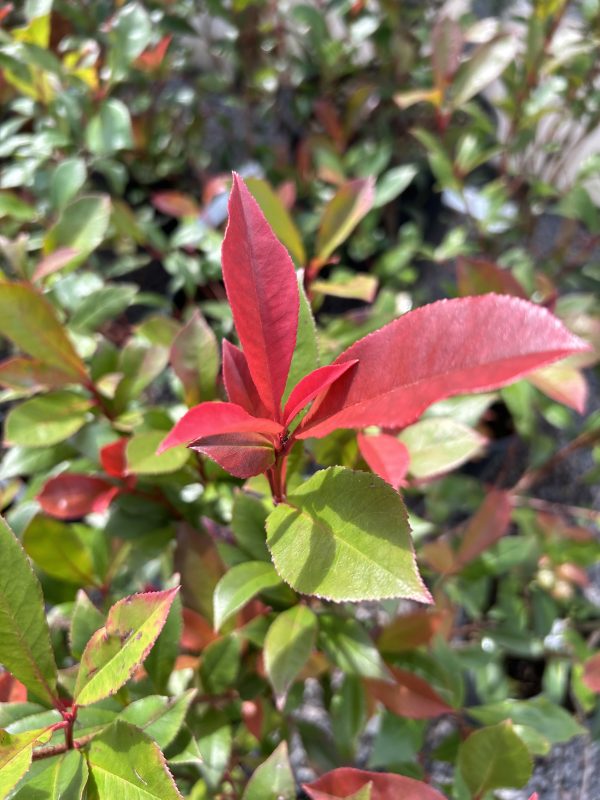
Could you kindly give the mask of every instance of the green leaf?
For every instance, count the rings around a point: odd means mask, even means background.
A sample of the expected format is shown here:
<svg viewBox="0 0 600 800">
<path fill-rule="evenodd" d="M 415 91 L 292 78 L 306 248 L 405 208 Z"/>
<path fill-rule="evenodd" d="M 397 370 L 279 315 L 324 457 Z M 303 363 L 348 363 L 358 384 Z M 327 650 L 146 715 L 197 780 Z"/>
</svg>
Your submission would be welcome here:
<svg viewBox="0 0 600 800">
<path fill-rule="evenodd" d="M 468 709 L 469 715 L 485 725 L 493 725 L 509 718 L 516 725 L 528 726 L 542 734 L 554 745 L 568 741 L 574 737 L 585 733 L 585 729 L 564 709 L 541 695 L 524 701 L 509 699 L 500 702 Z"/>
<path fill-rule="evenodd" d="M 298 230 L 285 206 L 269 184 L 262 179 L 249 177 L 245 182 L 247 187 L 257 201 L 274 232 L 276 236 L 288 250 L 297 267 L 303 267 L 306 261 L 306 253 Z"/>
<path fill-rule="evenodd" d="M 88 421 L 88 413 L 92 405 L 90 400 L 75 393 L 63 389 L 39 397 L 35 397 L 11 409 L 6 419 L 5 432 L 5 441 L 10 444 L 28 447 L 46 447 L 66 440 L 80 429 Z"/>
<path fill-rule="evenodd" d="M 23 546 L 27 553 L 39 568 L 54 578 L 81 586 L 99 584 L 95 571 L 90 539 L 90 529 L 82 525 L 73 524 L 69 525 L 52 518 L 37 514 L 30 522 L 23 534 Z"/>
<path fill-rule="evenodd" d="M 200 677 L 207 692 L 214 694 L 221 694 L 231 687 L 236 681 L 240 666 L 241 642 L 238 636 L 231 634 L 212 642 L 204 649 L 200 669 Z"/>
<path fill-rule="evenodd" d="M 216 384 L 220 366 L 219 347 L 214 333 L 200 312 L 196 311 L 184 327 L 179 331 L 172 344 L 170 355 L 170 361 L 174 371 L 184 387 L 185 403 L 189 406 L 197 405 L 201 400 L 212 400 L 216 395 Z"/>
<path fill-rule="evenodd" d="M 2 283 L 0 287 L 0 334 L 12 340 L 16 346 L 31 356 L 57 368 L 73 377 L 74 381 L 81 381 L 86 379 L 86 369 L 63 328 L 57 318 L 54 308 L 32 286 L 16 283 Z"/>
<path fill-rule="evenodd" d="M 197 736 L 196 743 L 198 751 L 202 760 L 198 765 L 209 788 L 214 791 L 219 787 L 223 775 L 228 766 L 231 756 L 233 738 L 231 727 L 226 717 L 222 712 L 210 709 L 196 726 Z"/>
<path fill-rule="evenodd" d="M 272 565 L 263 561 L 251 561 L 234 566 L 221 578 L 215 589 L 214 596 L 214 627 L 218 631 L 225 622 L 248 602 L 263 590 L 277 586 L 282 582 Z"/>
<path fill-rule="evenodd" d="M 148 13 L 140 3 L 132 2 L 125 5 L 114 17 L 111 22 L 111 46 L 108 59 L 111 72 L 112 82 L 120 80 L 126 75 L 129 66 L 144 50 L 149 44 L 152 34 L 152 24 Z"/>
<path fill-rule="evenodd" d="M 133 595 L 118 602 L 110 609 L 105 626 L 97 631 L 88 642 L 82 657 L 74 693 L 74 702 L 81 706 L 89 705 L 113 694 L 129 679 L 135 670 L 145 659 L 161 630 L 178 589 Z"/>
<path fill-rule="evenodd" d="M 12 796 L 11 800 L 81 800 L 88 778 L 88 769 L 86 761 L 82 753 L 76 750 L 71 750 L 59 757 L 46 759 L 40 762 L 34 762 L 35 775 L 28 775 L 24 785 Z"/>
<path fill-rule="evenodd" d="M 532 761 L 528 749 L 513 729 L 512 722 L 508 720 L 495 726 L 484 728 L 473 733 L 460 746 L 457 763 L 464 780 L 474 796 L 481 799 L 487 791 L 500 788 L 522 788 L 528 781 L 532 772 Z"/>
<path fill-rule="evenodd" d="M 183 724 L 185 717 L 194 698 L 197 693 L 195 689 L 190 689 L 178 697 L 172 698 L 157 696 L 150 696 L 142 698 L 133 702 L 120 714 L 119 718 L 133 724 L 152 738 L 163 751 L 173 740 Z"/>
<path fill-rule="evenodd" d="M 270 556 L 266 544 L 266 536 L 265 525 L 269 510 L 266 504 L 259 498 L 251 495 L 241 490 L 235 495 L 233 504 L 231 528 L 239 545 L 255 560 L 270 561 Z"/>
<path fill-rule="evenodd" d="M 79 198 L 64 208 L 57 222 L 46 234 L 43 245 L 43 253 L 47 255 L 61 248 L 71 248 L 77 252 L 76 256 L 62 268 L 70 271 L 85 261 L 92 252 L 102 243 L 108 228 L 110 217 L 110 198 L 105 195 L 90 195 Z"/>
<path fill-rule="evenodd" d="M 122 284 L 118 285 L 107 285 L 92 293 L 80 303 L 70 319 L 71 327 L 79 331 L 92 332 L 96 330 L 105 322 L 116 318 L 131 305 L 138 292 L 138 286 L 131 284 Z"/>
<path fill-rule="evenodd" d="M 196 611 L 206 619 L 212 623 L 213 605 L 213 592 L 224 571 L 224 567 L 214 542 L 205 530 L 197 530 L 187 523 L 181 523 L 177 529 L 177 547 L 175 553 L 175 569 L 181 574 L 183 605 Z"/>
<path fill-rule="evenodd" d="M 324 614 L 319 617 L 319 646 L 326 654 L 333 664 L 339 668 L 345 673 L 362 677 L 389 680 L 390 676 L 377 649 L 366 631 L 358 621 L 350 618 L 345 618 L 332 614 Z"/>
<path fill-rule="evenodd" d="M 93 739 L 88 754 L 91 781 L 99 800 L 176 800 L 183 800 L 166 765 L 164 757 L 160 750 L 150 737 L 127 722 L 117 720 L 104 731 Z"/>
<path fill-rule="evenodd" d="M 267 520 L 267 541 L 277 573 L 297 591 L 337 601 L 351 601 L 403 597 L 430 603 L 430 596 L 417 570 L 405 507 L 398 493 L 377 476 L 340 467 L 333 467 L 316 473 L 271 513 Z"/>
<path fill-rule="evenodd" d="M 52 737 L 52 731 L 44 730 L 37 730 L 16 734 L 10 734 L 5 731 L 0 731 L 0 797 L 5 798 L 10 791 L 28 770 L 31 764 L 34 745 L 46 743 Z"/>
<path fill-rule="evenodd" d="M 379 208 L 390 202 L 403 192 L 409 186 L 419 169 L 414 165 L 408 164 L 391 169 L 383 175 L 377 183 L 375 197 L 373 208 Z"/>
<path fill-rule="evenodd" d="M 83 159 L 79 158 L 69 158 L 59 163 L 52 175 L 50 183 L 50 201 L 54 209 L 61 210 L 68 204 L 83 186 L 87 176 L 85 163 Z"/>
<path fill-rule="evenodd" d="M 299 276 L 299 310 L 298 327 L 296 339 L 296 347 L 293 354 L 285 389 L 282 399 L 284 405 L 292 390 L 300 380 L 319 366 L 319 355 L 316 326 L 309 301 L 302 285 L 302 277 Z"/>
<path fill-rule="evenodd" d="M 477 48 L 472 57 L 461 65 L 454 77 L 450 92 L 451 107 L 456 109 L 467 102 L 499 77 L 514 59 L 519 46 L 518 38 L 509 34 L 499 36 Z"/>
<path fill-rule="evenodd" d="M 316 260 L 320 263 L 326 262 L 335 250 L 347 239 L 361 219 L 365 216 L 372 206 L 374 199 L 374 184 L 371 178 L 350 181 L 341 187 L 336 193 L 325 209 L 317 236 L 316 247 Z"/>
<path fill-rule="evenodd" d="M 156 451 L 160 443 L 165 437 L 165 431 L 148 431 L 133 436 L 129 439 L 126 449 L 126 456 L 128 471 L 135 475 L 157 475 L 175 472 L 185 464 L 189 457 L 190 452 L 184 445 L 171 448 L 157 456 Z"/>
<path fill-rule="evenodd" d="M 48 704 L 53 705 L 55 696 L 57 672 L 44 610 L 43 597 L 39 583 L 21 546 L 6 523 L 0 517 L 0 662 L 36 696 Z"/>
<path fill-rule="evenodd" d="M 299 604 L 279 614 L 268 630 L 264 646 L 264 657 L 265 669 L 276 696 L 279 708 L 283 706 L 290 687 L 301 671 L 310 656 L 315 645 L 318 624 L 315 614 L 306 606 Z"/>
<path fill-rule="evenodd" d="M 179 593 L 173 602 L 164 626 L 161 632 L 145 662 L 145 669 L 158 692 L 165 692 L 179 652 L 179 647 L 183 625 L 181 597 Z"/>
<path fill-rule="evenodd" d="M 105 617 L 92 602 L 84 590 L 79 590 L 77 594 L 74 608 L 71 620 L 71 624 L 69 636 L 71 653 L 75 659 L 79 661 L 87 643 L 93 634 L 105 624 Z"/>
<path fill-rule="evenodd" d="M 0 192 L 0 218 L 7 216 L 20 221 L 25 222 L 33 220 L 37 216 L 37 212 L 35 208 L 22 200 L 12 192 Z"/>
<path fill-rule="evenodd" d="M 409 472 L 416 478 L 427 478 L 452 469 L 462 464 L 480 452 L 486 443 L 485 438 L 469 427 L 450 418 L 424 419 L 404 429 L 398 438 L 408 449 L 410 456 Z"/>
<path fill-rule="evenodd" d="M 98 113 L 91 118 L 86 129 L 85 136 L 88 149 L 95 155 L 111 155 L 117 151 L 133 147 L 133 133 L 129 111 L 123 102 L 115 98 L 107 98 L 102 104 Z"/>
<path fill-rule="evenodd" d="M 287 744 L 284 740 L 264 762 L 257 767 L 245 789 L 242 800 L 296 800 L 296 788 L 294 776 L 289 761 Z"/>
</svg>

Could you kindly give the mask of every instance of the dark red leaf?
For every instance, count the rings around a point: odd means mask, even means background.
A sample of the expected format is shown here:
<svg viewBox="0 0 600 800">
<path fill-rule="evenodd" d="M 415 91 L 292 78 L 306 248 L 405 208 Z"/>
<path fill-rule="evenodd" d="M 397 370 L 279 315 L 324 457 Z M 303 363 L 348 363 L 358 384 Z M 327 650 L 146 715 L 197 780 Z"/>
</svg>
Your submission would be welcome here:
<svg viewBox="0 0 600 800">
<path fill-rule="evenodd" d="M 79 474 L 64 473 L 51 479 L 46 482 L 37 498 L 43 511 L 53 517 L 60 519 L 76 519 L 93 512 L 99 513 L 106 510 L 114 498 L 119 492 L 119 488 L 114 486 L 100 478 Z"/>
<path fill-rule="evenodd" d="M 342 363 L 359 358 L 358 366 L 333 384 L 319 403 L 315 404 L 300 426 L 299 438 L 321 437 L 338 428 L 354 428 L 375 425 L 400 428 L 414 422 L 429 405 L 452 395 L 498 388 L 542 366 L 574 353 L 589 349 L 588 345 L 572 334 L 548 310 L 517 298 L 493 294 L 483 296 L 441 301 L 410 312 L 357 342 L 340 355 L 334 363 Z"/>
<path fill-rule="evenodd" d="M 105 473 L 110 476 L 120 478 L 127 476 L 127 463 L 125 453 L 128 441 L 128 438 L 121 438 L 113 442 L 100 448 L 100 462 Z"/>
<path fill-rule="evenodd" d="M 249 370 L 245 356 L 239 348 L 224 339 L 222 344 L 223 378 L 229 401 L 238 405 L 254 415 L 264 417 L 268 415 L 268 411 L 260 399 Z"/>
<path fill-rule="evenodd" d="M 224 281 L 238 335 L 258 394 L 273 418 L 281 419 L 280 403 L 285 388 L 296 340 L 299 308 L 299 293 L 293 262 L 287 251 L 274 235 L 259 206 L 240 178 L 235 173 L 229 203 L 229 218 L 222 249 L 222 264 Z"/>
<path fill-rule="evenodd" d="M 359 433 L 357 438 L 360 451 L 371 470 L 396 489 L 405 484 L 405 479 L 410 460 L 410 455 L 405 445 L 395 437 L 387 434 L 381 434 L 373 436 L 369 436 Z"/>
<path fill-rule="evenodd" d="M 372 697 L 382 703 L 386 708 L 399 716 L 412 719 L 427 719 L 434 718 L 447 713 L 451 713 L 454 709 L 446 703 L 440 695 L 422 678 L 410 672 L 393 667 L 392 666 L 390 670 L 394 677 L 395 683 L 374 679 L 366 681 L 367 688 Z"/>
<path fill-rule="evenodd" d="M 159 446 L 157 453 L 160 453 L 171 447 L 182 444 L 187 444 L 192 441 L 208 436 L 214 436 L 226 433 L 243 433 L 250 432 L 269 434 L 279 434 L 283 429 L 280 424 L 270 419 L 260 418 L 252 416 L 242 406 L 224 402 L 206 402 L 192 408 L 185 414 Z"/>
<path fill-rule="evenodd" d="M 372 783 L 372 789 L 371 800 L 445 800 L 444 796 L 428 785 L 418 780 L 395 774 L 370 772 L 347 767 L 343 767 L 325 774 L 311 784 L 304 784 L 303 788 L 311 800 L 336 800 L 349 797 L 357 792 L 368 783 Z"/>
<path fill-rule="evenodd" d="M 353 366 L 358 362 L 349 361 L 342 364 L 325 366 L 318 368 L 301 379 L 292 391 L 285 406 L 284 413 L 284 425 L 288 425 L 299 412 Z"/>
<path fill-rule="evenodd" d="M 190 449 L 202 453 L 216 462 L 225 470 L 236 477 L 245 479 L 263 472 L 274 463 L 275 453 L 272 440 L 258 433 L 246 432 L 244 433 L 227 433 L 200 438 L 189 445 Z"/>
</svg>

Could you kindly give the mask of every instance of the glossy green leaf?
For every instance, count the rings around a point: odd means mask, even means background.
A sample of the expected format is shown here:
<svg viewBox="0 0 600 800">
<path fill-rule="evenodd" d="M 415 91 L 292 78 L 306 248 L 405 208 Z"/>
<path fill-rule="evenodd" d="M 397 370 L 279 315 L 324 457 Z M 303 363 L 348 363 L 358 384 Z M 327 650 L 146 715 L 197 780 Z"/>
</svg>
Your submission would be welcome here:
<svg viewBox="0 0 600 800">
<path fill-rule="evenodd" d="M 398 493 L 377 476 L 340 467 L 332 467 L 315 474 L 288 497 L 288 501 L 278 506 L 267 518 L 267 541 L 277 573 L 297 591 L 339 601 L 346 601 L 403 597 L 430 603 L 430 596 L 419 575 L 416 565 L 405 508 Z"/>
<path fill-rule="evenodd" d="M 500 788 L 522 788 L 530 778 L 532 770 L 532 760 L 527 748 L 519 736 L 515 733 L 511 722 L 507 720 L 495 726 L 484 728 L 473 733 L 462 743 L 459 751 L 457 764 L 467 785 L 475 797 L 482 797 L 489 791 Z"/>
<path fill-rule="evenodd" d="M 296 800 L 296 786 L 288 755 L 287 743 L 283 741 L 264 762 L 257 767 L 247 785 L 241 800 Z"/>
<path fill-rule="evenodd" d="M 264 657 L 265 669 L 274 691 L 280 708 L 284 703 L 288 690 L 306 663 L 312 652 L 315 645 L 317 630 L 317 619 L 314 613 L 306 606 L 299 604 L 279 614 L 269 628 L 264 645 Z"/>
<path fill-rule="evenodd" d="M 231 528 L 239 545 L 255 560 L 270 561 L 270 557 L 266 544 L 266 534 L 265 525 L 269 510 L 268 506 L 261 499 L 246 492 L 240 491 L 235 495 L 233 504 Z"/>
<path fill-rule="evenodd" d="M 229 569 L 216 586 L 214 594 L 214 625 L 216 630 L 220 629 L 224 623 L 254 597 L 262 591 L 276 586 L 282 582 L 271 564 L 263 561 L 252 561 L 236 565 Z"/>
<path fill-rule="evenodd" d="M 91 400 L 66 390 L 60 390 L 39 397 L 35 397 L 11 409 L 6 419 L 5 432 L 5 440 L 12 445 L 19 445 L 25 447 L 45 447 L 62 442 L 78 431 L 88 420 L 88 413 L 92 406 Z"/>
<path fill-rule="evenodd" d="M 216 395 L 216 385 L 220 364 L 219 349 L 215 335 L 201 313 L 197 311 L 179 332 L 173 341 L 170 353 L 170 362 L 177 376 L 183 385 L 185 400 L 188 406 L 196 405 L 202 400 L 212 400 Z"/>
<path fill-rule="evenodd" d="M 90 538 L 90 530 L 82 525 L 66 524 L 58 520 L 38 514 L 30 522 L 23 535 L 23 545 L 27 553 L 39 568 L 54 578 L 81 586 L 98 584 Z"/>
<path fill-rule="evenodd" d="M 90 120 L 86 129 L 85 136 L 88 149 L 96 155 L 110 155 L 120 150 L 132 148 L 133 144 L 133 135 L 130 115 L 127 106 L 121 101 L 115 98 L 109 98 L 102 103 L 98 112 Z"/>
<path fill-rule="evenodd" d="M 10 734 L 5 731 L 0 731 L 0 797 L 5 798 L 27 771 L 31 763 L 34 745 L 46 743 L 50 738 L 53 732 L 42 730 L 35 730 L 17 734 Z"/>
<path fill-rule="evenodd" d="M 576 736 L 584 734 L 585 730 L 566 710 L 553 703 L 547 698 L 541 695 L 527 700 L 506 699 L 497 703 L 484 705 L 469 709 L 469 715 L 484 725 L 494 725 L 506 719 L 511 719 L 513 723 L 530 727 L 542 734 L 553 744 L 565 743 Z"/>
<path fill-rule="evenodd" d="M 185 717 L 196 694 L 196 689 L 190 689 L 177 697 L 171 698 L 153 695 L 148 696 L 132 702 L 118 717 L 132 724 L 142 730 L 154 740 L 163 751 L 173 741 L 183 724 Z"/>
<path fill-rule="evenodd" d="M 239 637 L 234 634 L 230 634 L 209 644 L 203 651 L 200 669 L 200 676 L 205 689 L 209 692 L 215 694 L 221 694 L 231 687 L 235 682 L 240 668 L 241 642 Z"/>
<path fill-rule="evenodd" d="M 246 178 L 246 185 L 258 203 L 275 234 L 289 252 L 297 267 L 303 267 L 306 261 L 306 253 L 299 232 L 288 211 L 267 181 L 257 178 Z"/>
<path fill-rule="evenodd" d="M 16 283 L 2 283 L 0 287 L 0 334 L 12 340 L 16 346 L 29 355 L 57 368 L 73 377 L 74 381 L 84 380 L 86 376 L 86 369 L 63 328 L 58 320 L 54 309 L 47 300 L 29 285 Z"/>
<path fill-rule="evenodd" d="M 337 248 L 346 240 L 360 221 L 371 208 L 374 200 L 374 184 L 372 178 L 351 181 L 342 186 L 336 193 L 325 209 L 317 236 L 316 247 L 316 259 L 321 263 L 326 262 Z"/>
<path fill-rule="evenodd" d="M 90 770 L 90 779 L 99 800 L 178 800 L 182 798 L 166 765 L 165 759 L 160 750 L 150 737 L 129 723 L 117 720 L 92 740 L 87 758 Z"/>
<path fill-rule="evenodd" d="M 88 780 L 88 770 L 87 763 L 82 753 L 76 750 L 71 750 L 66 753 L 54 758 L 49 758 L 39 762 L 35 762 L 31 774 L 26 776 L 24 784 L 13 796 L 10 800 L 81 800 Z"/>
<path fill-rule="evenodd" d="M 72 616 L 69 636 L 71 652 L 74 658 L 79 661 L 87 643 L 93 634 L 104 625 L 105 617 L 92 602 L 84 590 L 79 590 L 77 594 Z"/>
<path fill-rule="evenodd" d="M 7 216 L 20 221 L 25 222 L 33 220 L 37 215 L 37 211 L 34 207 L 20 199 L 17 195 L 12 192 L 0 192 L 0 218 Z"/>
<path fill-rule="evenodd" d="M 202 529 L 198 530 L 186 523 L 181 523 L 177 529 L 177 547 L 175 553 L 175 568 L 181 575 L 183 606 L 193 609 L 212 624 L 213 618 L 213 592 L 224 571 L 224 566 L 214 542 L 207 532 Z"/>
<path fill-rule="evenodd" d="M 72 270 L 80 264 L 102 243 L 108 228 L 110 217 L 110 199 L 105 195 L 89 195 L 77 199 L 64 208 L 57 222 L 47 233 L 44 239 L 43 250 L 44 254 L 49 254 L 60 248 L 73 248 L 78 254 L 64 266 L 62 270 Z"/>
<path fill-rule="evenodd" d="M 450 418 L 436 418 L 434 419 L 424 419 L 404 429 L 399 437 L 409 451 L 410 457 L 409 471 L 415 478 L 426 478 L 453 469 L 481 452 L 486 442 L 485 438 L 469 427 Z"/>
<path fill-rule="evenodd" d="M 52 706 L 55 695 L 57 672 L 44 610 L 42 592 L 37 579 L 20 544 L 4 521 L 0 518 L 0 662 L 37 697 Z"/>
<path fill-rule="evenodd" d="M 414 165 L 410 164 L 407 164 L 391 169 L 382 176 L 377 183 L 373 207 L 378 208 L 383 206 L 390 202 L 402 193 L 410 184 L 417 173 L 419 169 Z"/>
<path fill-rule="evenodd" d="M 70 322 L 73 329 L 84 332 L 92 332 L 98 329 L 103 323 L 116 318 L 131 305 L 138 292 L 138 287 L 132 284 L 121 284 L 117 285 L 107 285 L 89 295 L 78 305 L 71 318 Z"/>
<path fill-rule="evenodd" d="M 111 78 L 113 82 L 123 79 L 127 73 L 128 66 L 143 52 L 150 42 L 152 34 L 152 23 L 146 10 L 138 1 L 125 4 L 112 20 L 110 37 L 111 43 L 108 60 L 111 72 Z"/>
<path fill-rule="evenodd" d="M 174 447 L 158 455 L 156 453 L 157 448 L 165 436 L 165 431 L 147 431 L 133 436 L 129 439 L 126 449 L 127 466 L 129 473 L 137 475 L 158 475 L 174 472 L 181 468 L 189 458 L 190 452 L 185 446 Z"/>
<path fill-rule="evenodd" d="M 471 99 L 499 77 L 514 59 L 519 46 L 518 38 L 513 35 L 508 34 L 499 36 L 492 40 L 481 45 L 467 61 L 462 64 L 454 77 L 450 92 L 452 108 L 457 108 Z"/>
<path fill-rule="evenodd" d="M 80 158 L 75 157 L 61 161 L 54 170 L 50 183 L 50 200 L 54 209 L 59 210 L 63 209 L 75 196 L 85 183 L 86 177 L 86 168 L 84 160 Z"/>
<path fill-rule="evenodd" d="M 325 652 L 332 663 L 346 673 L 367 678 L 378 678 L 384 680 L 389 680 L 390 676 L 375 645 L 362 625 L 354 619 L 341 617 L 334 614 L 324 614 L 319 617 L 319 647 Z"/>
<path fill-rule="evenodd" d="M 181 596 L 178 592 L 172 604 L 164 626 L 145 662 L 145 668 L 157 691 L 162 693 L 167 691 L 167 686 L 180 649 L 180 642 L 183 625 L 182 618 L 182 607 Z"/>
<path fill-rule="evenodd" d="M 130 678 L 134 671 L 144 660 L 159 635 L 178 589 L 132 595 L 117 602 L 109 612 L 106 624 L 93 635 L 83 653 L 74 693 L 74 701 L 80 706 L 88 705 L 113 694 Z"/>
<path fill-rule="evenodd" d="M 214 791 L 218 788 L 222 777 L 230 762 L 233 739 L 231 727 L 227 718 L 222 711 L 210 710 L 196 726 L 197 734 L 196 743 L 201 759 L 199 766 L 208 788 Z"/>
</svg>

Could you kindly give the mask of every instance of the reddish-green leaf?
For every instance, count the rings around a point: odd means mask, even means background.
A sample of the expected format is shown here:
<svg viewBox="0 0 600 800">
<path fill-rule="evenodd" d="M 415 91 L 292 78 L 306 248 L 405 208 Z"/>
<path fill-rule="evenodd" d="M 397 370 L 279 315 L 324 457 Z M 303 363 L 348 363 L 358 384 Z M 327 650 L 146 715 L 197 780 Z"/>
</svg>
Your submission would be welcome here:
<svg viewBox="0 0 600 800">
<path fill-rule="evenodd" d="M 216 382 L 219 369 L 219 353 L 216 338 L 212 330 L 198 310 L 176 336 L 171 347 L 170 356 L 170 362 L 174 371 L 183 385 L 185 398 L 187 405 L 192 406 L 203 400 L 210 400 L 215 396 Z"/>
<path fill-rule="evenodd" d="M 258 433 L 247 432 L 245 433 L 227 433 L 204 437 L 190 443 L 189 448 L 210 458 L 231 474 L 236 477 L 245 479 L 260 474 L 273 465 L 275 458 L 275 452 L 272 440 Z"/>
<path fill-rule="evenodd" d="M 299 293 L 293 263 L 288 253 L 274 235 L 259 206 L 238 176 L 234 174 L 233 185 L 229 202 L 229 220 L 222 248 L 223 276 L 237 331 L 257 392 L 274 419 L 280 417 L 280 402 L 284 391 L 296 341 L 299 307 Z"/>
<path fill-rule="evenodd" d="M 224 339 L 222 348 L 223 370 L 223 379 L 229 401 L 244 408 L 247 412 L 255 416 L 264 417 L 268 415 L 268 411 L 261 401 L 251 376 L 245 356 L 239 348 Z"/>
<path fill-rule="evenodd" d="M 288 425 L 299 412 L 322 393 L 342 375 L 358 362 L 349 361 L 342 364 L 325 366 L 318 368 L 304 377 L 300 381 L 292 391 L 285 406 L 284 413 L 284 425 Z"/>
<path fill-rule="evenodd" d="M 110 609 L 106 624 L 93 635 L 83 653 L 74 693 L 74 701 L 80 706 L 89 705 L 113 694 L 129 679 L 135 670 L 145 659 L 162 629 L 179 587 L 166 591 L 137 594 L 120 600 Z"/>
<path fill-rule="evenodd" d="M 32 276 L 32 281 L 38 281 L 59 270 L 64 266 L 72 261 L 79 253 L 76 249 L 69 247 L 61 247 L 43 258 L 37 265 Z"/>
<path fill-rule="evenodd" d="M 288 755 L 287 743 L 283 741 L 269 757 L 266 761 L 259 765 L 253 774 L 244 792 L 242 800 L 296 800 L 296 786 Z"/>
<path fill-rule="evenodd" d="M 491 489 L 476 513 L 471 519 L 463 536 L 456 556 L 455 569 L 460 569 L 487 549 L 505 534 L 510 523 L 512 510 L 511 497 L 509 492 L 496 489 Z"/>
<path fill-rule="evenodd" d="M 550 398 L 566 405 L 582 414 L 585 409 L 588 393 L 587 381 L 582 371 L 568 362 L 555 364 L 532 373 L 528 378 L 531 383 Z"/>
<path fill-rule="evenodd" d="M 591 691 L 600 692 L 600 653 L 596 653 L 584 662 L 583 682 Z"/>
<path fill-rule="evenodd" d="M 258 418 L 251 415 L 243 408 L 232 403 L 218 402 L 207 402 L 194 407 L 187 412 L 163 441 L 156 452 L 161 453 L 168 448 L 182 444 L 186 444 L 207 436 L 235 433 L 252 433 L 275 434 L 280 433 L 283 429 L 280 424 L 270 419 Z"/>
<path fill-rule="evenodd" d="M 368 436 L 359 432 L 357 439 L 361 454 L 372 471 L 392 486 L 397 489 L 404 484 L 410 460 L 409 454 L 406 446 L 395 437 L 387 434 L 381 434 L 374 436 Z"/>
<path fill-rule="evenodd" d="M 59 519 L 76 519 L 92 512 L 100 513 L 106 510 L 119 491 L 117 487 L 100 478 L 82 474 L 63 473 L 47 481 L 38 495 L 37 499 L 44 512 Z"/>
<path fill-rule="evenodd" d="M 298 438 L 321 437 L 338 428 L 364 427 L 371 425 L 402 427 L 411 423 L 432 403 L 455 394 L 487 390 L 503 386 L 535 369 L 588 347 L 582 340 L 572 334 L 545 309 L 517 298 L 497 295 L 485 295 L 439 302 L 410 312 L 357 342 L 340 355 L 334 363 L 341 363 L 358 358 L 359 362 L 353 370 L 340 377 L 303 420 Z"/>
<path fill-rule="evenodd" d="M 444 796 L 434 789 L 423 782 L 400 775 L 365 771 L 347 767 L 342 767 L 324 775 L 311 784 L 304 784 L 303 788 L 311 800 L 337 800 L 341 798 L 348 798 L 355 794 L 368 784 L 372 784 L 371 800 L 445 800 Z"/>
<path fill-rule="evenodd" d="M 497 725 L 483 728 L 471 734 L 460 746 L 457 764 L 464 779 L 473 796 L 480 799 L 492 790 L 505 787 L 522 788 L 530 778 L 532 770 L 532 759 L 526 746 L 515 731 L 509 719 Z"/>
<path fill-rule="evenodd" d="M 316 249 L 316 261 L 322 264 L 327 261 L 333 253 L 348 237 L 360 221 L 372 207 L 375 196 L 374 182 L 372 178 L 354 180 L 347 183 L 340 188 L 326 207 L 317 236 Z"/>
<path fill-rule="evenodd" d="M 519 282 L 515 279 L 510 271 L 502 268 L 493 262 L 487 259 L 464 257 L 457 258 L 457 282 L 460 295 L 464 296 L 485 294 L 491 292 L 510 295 L 526 299 L 526 292 Z"/>
<path fill-rule="evenodd" d="M 178 218 L 199 216 L 200 212 L 200 208 L 193 198 L 181 192 L 175 191 L 163 191 L 152 194 L 152 203 L 157 210 L 166 215 Z"/>
<path fill-rule="evenodd" d="M 0 385 L 14 389 L 37 390 L 41 388 L 59 388 L 74 382 L 72 375 L 42 361 L 23 357 L 14 357 L 0 363 Z"/>
<path fill-rule="evenodd" d="M 425 680 L 410 672 L 394 667 L 390 667 L 396 683 L 379 680 L 371 680 L 367 682 L 368 689 L 372 697 L 382 703 L 386 708 L 399 716 L 412 719 L 426 719 L 433 718 L 454 711 Z"/>
</svg>

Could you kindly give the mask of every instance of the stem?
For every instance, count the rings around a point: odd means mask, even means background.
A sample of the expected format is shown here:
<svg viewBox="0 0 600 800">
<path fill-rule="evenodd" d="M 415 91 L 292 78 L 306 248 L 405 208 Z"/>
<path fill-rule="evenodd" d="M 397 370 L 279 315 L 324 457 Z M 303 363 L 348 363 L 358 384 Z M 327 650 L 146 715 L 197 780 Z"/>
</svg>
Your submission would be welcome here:
<svg viewBox="0 0 600 800">
<path fill-rule="evenodd" d="M 589 447 L 600 441 L 600 431 L 594 430 L 582 434 L 561 449 L 539 467 L 525 473 L 514 488 L 514 492 L 522 492 L 527 490 L 537 483 L 556 467 L 558 464 L 577 450 L 585 447 Z"/>
<path fill-rule="evenodd" d="M 54 745 L 34 750 L 32 758 L 35 761 L 66 753 L 69 749 L 66 743 L 62 744 Z M 73 749 L 80 749 L 89 743 L 93 739 L 96 734 L 90 734 L 77 739 L 73 740 Z"/>
</svg>

